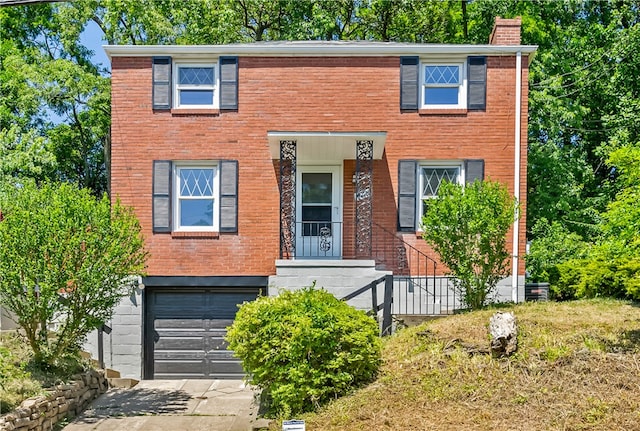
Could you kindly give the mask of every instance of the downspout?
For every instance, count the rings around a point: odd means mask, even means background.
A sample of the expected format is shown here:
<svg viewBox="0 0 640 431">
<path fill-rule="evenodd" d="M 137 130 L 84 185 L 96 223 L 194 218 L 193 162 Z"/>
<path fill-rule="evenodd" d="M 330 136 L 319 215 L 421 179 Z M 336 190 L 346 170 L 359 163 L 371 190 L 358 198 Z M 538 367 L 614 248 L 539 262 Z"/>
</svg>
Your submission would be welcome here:
<svg viewBox="0 0 640 431">
<path fill-rule="evenodd" d="M 521 89 L 522 81 L 522 54 L 519 50 L 516 54 L 516 71 L 515 104 L 515 127 L 514 150 L 514 195 L 516 202 L 520 203 L 520 169 L 521 147 L 521 101 L 522 93 Z M 519 246 L 519 214 L 517 208 L 514 213 L 512 254 L 512 271 L 511 275 L 512 295 L 512 302 L 518 303 L 518 286 Z"/>
</svg>

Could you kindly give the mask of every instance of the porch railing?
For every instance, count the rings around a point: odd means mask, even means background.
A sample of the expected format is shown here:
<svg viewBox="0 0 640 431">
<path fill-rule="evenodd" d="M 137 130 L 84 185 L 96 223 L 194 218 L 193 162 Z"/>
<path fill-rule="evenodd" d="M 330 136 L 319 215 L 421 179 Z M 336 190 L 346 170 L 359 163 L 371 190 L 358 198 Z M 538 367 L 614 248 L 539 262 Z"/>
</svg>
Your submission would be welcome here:
<svg viewBox="0 0 640 431">
<path fill-rule="evenodd" d="M 393 282 L 391 288 L 391 314 L 396 315 L 434 315 L 447 314 L 460 307 L 459 300 L 449 278 L 436 275 L 437 262 L 415 247 L 403 240 L 402 236 L 372 221 L 371 242 L 371 255 L 359 257 L 375 261 L 376 269 L 392 272 Z M 343 222 L 308 222 L 296 221 L 295 226 L 295 244 L 287 258 L 310 259 L 340 259 L 343 255 Z M 358 290 L 358 295 L 370 290 L 375 299 L 376 288 L 367 285 Z M 383 281 L 378 279 L 377 286 Z"/>
<path fill-rule="evenodd" d="M 424 278 L 419 278 L 407 276 L 394 276 L 393 315 L 442 315 L 449 314 L 461 307 L 459 299 L 449 277 L 443 276 Z"/>
<path fill-rule="evenodd" d="M 394 285 L 393 276 L 389 275 L 386 275 L 360 288 L 341 299 L 347 301 L 367 292 L 370 291 L 372 300 L 371 308 L 371 312 L 377 317 L 380 310 L 382 310 L 382 318 L 380 328 L 380 332 L 381 336 L 390 335 L 392 331 L 392 310 Z M 383 303 L 378 303 L 378 286 L 382 283 L 384 283 Z"/>
<path fill-rule="evenodd" d="M 406 242 L 397 233 L 393 232 L 374 222 L 373 225 L 372 253 L 378 269 L 392 271 L 395 277 L 403 276 L 412 278 L 411 289 L 419 288 L 426 290 L 428 282 L 435 283 L 437 262 L 418 249 Z"/>
<path fill-rule="evenodd" d="M 342 229 L 343 225 L 342 222 L 312 222 L 302 221 L 296 223 L 296 231 L 295 254 L 295 258 L 341 258 L 341 242 L 343 234 Z"/>
<path fill-rule="evenodd" d="M 394 278 L 393 306 L 392 311 L 394 315 L 434 315 L 447 314 L 459 306 L 459 302 L 449 278 L 436 275 L 437 262 L 415 247 L 408 243 L 399 235 L 374 222 L 373 227 L 373 258 L 378 269 L 392 271 Z"/>
</svg>

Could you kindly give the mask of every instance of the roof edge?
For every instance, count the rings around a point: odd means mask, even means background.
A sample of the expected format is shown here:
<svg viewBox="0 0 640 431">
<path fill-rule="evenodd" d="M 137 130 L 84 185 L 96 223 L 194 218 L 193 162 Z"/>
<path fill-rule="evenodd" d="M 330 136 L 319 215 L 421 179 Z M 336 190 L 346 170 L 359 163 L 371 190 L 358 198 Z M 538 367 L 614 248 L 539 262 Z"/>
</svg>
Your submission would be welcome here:
<svg viewBox="0 0 640 431">
<path fill-rule="evenodd" d="M 263 57 L 292 56 L 314 57 L 333 56 L 366 56 L 383 57 L 409 55 L 489 55 L 498 56 L 513 55 L 519 52 L 526 54 L 535 53 L 537 45 L 465 45 L 443 44 L 426 44 L 358 42 L 352 43 L 342 41 L 340 42 L 276 42 L 220 45 L 104 45 L 103 48 L 109 58 L 116 57 L 139 57 L 169 55 L 197 56 L 216 55 L 257 56 Z"/>
</svg>

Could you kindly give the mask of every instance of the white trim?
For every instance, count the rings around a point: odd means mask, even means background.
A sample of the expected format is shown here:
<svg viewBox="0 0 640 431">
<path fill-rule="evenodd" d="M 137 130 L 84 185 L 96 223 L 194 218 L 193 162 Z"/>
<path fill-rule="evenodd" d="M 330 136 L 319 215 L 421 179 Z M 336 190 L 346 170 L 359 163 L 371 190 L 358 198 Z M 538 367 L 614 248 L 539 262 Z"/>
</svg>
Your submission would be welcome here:
<svg viewBox="0 0 640 431">
<path fill-rule="evenodd" d="M 420 61 L 420 72 L 421 92 L 420 97 L 421 105 L 421 109 L 465 109 L 467 106 L 467 91 L 466 60 L 462 62 L 449 59 L 449 61 L 444 60 L 436 62 L 432 61 Z M 425 70 L 427 66 L 458 66 L 459 72 L 459 82 L 457 85 L 431 84 L 426 84 Z M 425 90 L 428 88 L 458 88 L 458 100 L 457 104 L 426 104 Z"/>
<path fill-rule="evenodd" d="M 173 78 L 172 82 L 173 100 L 173 108 L 178 109 L 218 109 L 219 105 L 219 68 L 217 62 L 192 61 L 188 62 L 178 61 L 174 61 L 172 67 L 173 67 L 172 74 Z M 213 85 L 200 86 L 196 85 L 183 85 L 179 84 L 179 69 L 183 67 L 213 67 L 214 81 Z M 199 105 L 193 104 L 180 105 L 180 90 L 212 90 L 212 104 Z"/>
<path fill-rule="evenodd" d="M 293 140 L 297 142 L 297 162 L 303 164 L 319 163 L 327 165 L 334 165 L 340 163 L 344 160 L 355 159 L 356 155 L 356 140 L 372 140 L 374 145 L 373 152 L 373 159 L 378 160 L 382 159 L 386 138 L 386 132 L 316 132 L 294 131 L 267 131 L 267 137 L 271 159 L 280 159 L 280 140 Z"/>
<path fill-rule="evenodd" d="M 292 41 L 288 42 L 276 42 L 216 45 L 102 45 L 109 58 L 122 56 L 133 57 L 140 57 L 170 55 L 176 58 L 180 56 L 196 58 L 226 55 L 267 57 L 278 56 L 311 56 L 316 57 L 329 56 L 360 56 L 393 57 L 408 55 L 476 55 L 507 56 L 514 55 L 518 52 L 529 54 L 536 52 L 537 46 L 533 45 L 462 45 L 440 44 L 421 44 L 382 42 L 314 41 Z"/>
<path fill-rule="evenodd" d="M 514 150 L 514 195 L 516 202 L 520 203 L 520 164 L 521 152 L 520 148 L 521 142 L 521 108 L 522 62 L 522 54 L 519 50 L 516 55 L 515 112 L 515 127 Z M 512 263 L 512 272 L 511 276 L 512 282 L 512 298 L 513 302 L 518 302 L 518 286 L 519 246 L 519 216 L 517 208 L 514 213 L 512 254 L 513 258 Z"/>
<path fill-rule="evenodd" d="M 314 164 L 305 164 L 296 166 L 296 222 L 302 222 L 302 175 L 305 173 L 330 173 L 332 177 L 332 193 L 331 197 L 332 201 L 330 205 L 331 209 L 331 223 L 337 223 L 338 229 L 332 229 L 332 244 L 335 249 L 327 256 L 321 255 L 317 257 L 337 259 L 342 257 L 343 215 L 343 174 L 344 168 L 342 163 L 338 164 L 328 164 L 324 165 Z M 306 252 L 302 248 L 303 243 L 310 247 L 308 251 L 313 251 L 316 246 L 314 242 L 306 243 L 313 237 L 303 237 L 300 226 L 296 226 L 296 254 L 299 248 L 302 253 Z M 316 256 L 308 255 L 301 258 L 313 259 Z"/>
<path fill-rule="evenodd" d="M 173 222 L 172 231 L 177 232 L 218 232 L 219 228 L 220 209 L 219 208 L 220 204 L 219 183 L 220 167 L 218 161 L 174 161 L 172 174 L 173 178 L 172 184 L 173 190 L 172 197 L 173 215 Z M 180 202 L 182 198 L 180 194 L 180 190 L 179 171 L 182 169 L 214 169 L 213 177 L 212 194 L 213 205 L 212 226 L 180 226 Z"/>
</svg>

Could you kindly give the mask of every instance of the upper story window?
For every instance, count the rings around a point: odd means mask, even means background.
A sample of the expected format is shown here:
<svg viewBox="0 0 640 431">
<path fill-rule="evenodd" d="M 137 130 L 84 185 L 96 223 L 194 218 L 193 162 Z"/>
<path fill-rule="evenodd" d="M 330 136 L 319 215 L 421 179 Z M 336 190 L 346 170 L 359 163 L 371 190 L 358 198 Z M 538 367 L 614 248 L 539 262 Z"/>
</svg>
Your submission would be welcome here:
<svg viewBox="0 0 640 431">
<path fill-rule="evenodd" d="M 460 63 L 442 64 L 426 64 L 422 63 L 422 108 L 466 108 L 466 80 L 464 64 Z"/>
<path fill-rule="evenodd" d="M 175 83 L 174 106 L 178 108 L 180 107 L 197 108 L 218 108 L 218 76 L 216 64 L 191 64 L 175 63 Z"/>
<path fill-rule="evenodd" d="M 175 163 L 174 168 L 175 202 L 174 209 L 174 231 L 218 231 L 218 212 L 219 191 L 218 182 L 218 163 L 196 165 L 183 165 Z"/>
<path fill-rule="evenodd" d="M 157 111 L 169 111 L 173 109 L 194 110 L 204 109 L 206 114 L 217 113 L 217 110 L 238 111 L 238 57 L 230 56 L 198 60 L 174 59 L 168 56 L 152 57 L 152 110 Z"/>
<path fill-rule="evenodd" d="M 468 111 L 486 111 L 487 83 L 487 58 L 483 56 L 470 56 L 463 58 L 441 60 L 432 58 L 421 58 L 417 56 L 402 56 L 400 60 L 400 112 L 417 112 L 427 113 L 430 109 L 434 113 L 440 113 L 440 110 L 454 110 L 464 113 Z"/>
</svg>

